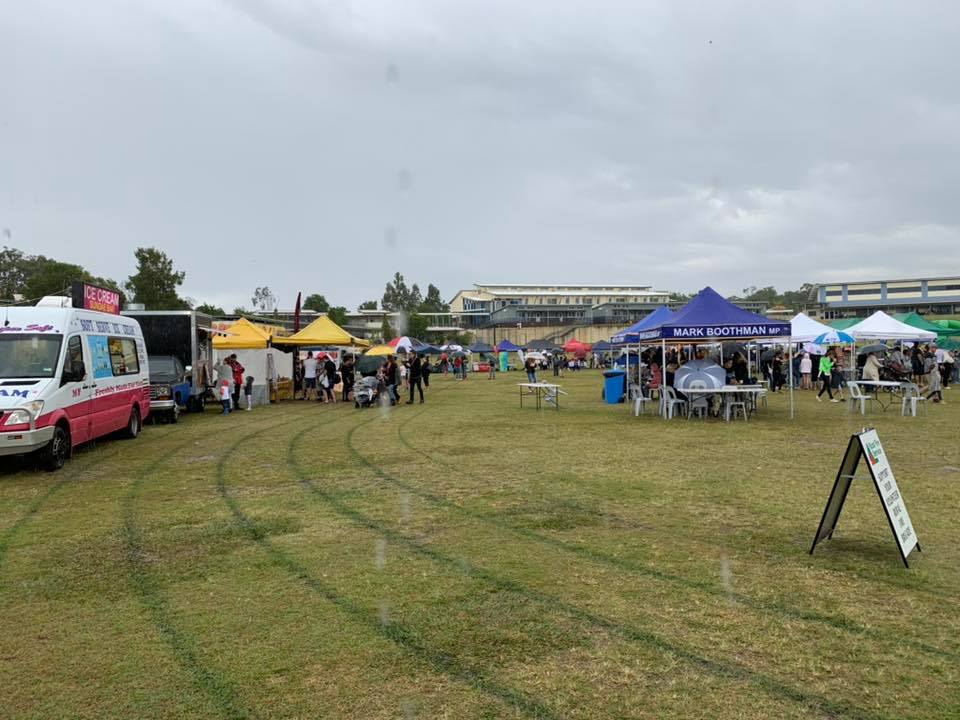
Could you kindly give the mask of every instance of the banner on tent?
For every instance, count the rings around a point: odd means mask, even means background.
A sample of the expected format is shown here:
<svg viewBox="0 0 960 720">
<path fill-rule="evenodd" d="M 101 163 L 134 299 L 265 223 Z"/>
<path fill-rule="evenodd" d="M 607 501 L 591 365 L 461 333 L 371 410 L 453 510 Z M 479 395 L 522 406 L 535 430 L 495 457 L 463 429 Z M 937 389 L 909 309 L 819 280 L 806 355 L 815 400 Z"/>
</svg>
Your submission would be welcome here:
<svg viewBox="0 0 960 720">
<path fill-rule="evenodd" d="M 851 436 L 810 551 L 812 555 L 818 543 L 832 537 L 845 501 L 861 459 L 866 458 L 871 477 L 897 544 L 904 566 L 909 567 L 907 558 L 914 548 L 921 551 L 917 536 L 876 429 L 868 429 Z"/>
</svg>

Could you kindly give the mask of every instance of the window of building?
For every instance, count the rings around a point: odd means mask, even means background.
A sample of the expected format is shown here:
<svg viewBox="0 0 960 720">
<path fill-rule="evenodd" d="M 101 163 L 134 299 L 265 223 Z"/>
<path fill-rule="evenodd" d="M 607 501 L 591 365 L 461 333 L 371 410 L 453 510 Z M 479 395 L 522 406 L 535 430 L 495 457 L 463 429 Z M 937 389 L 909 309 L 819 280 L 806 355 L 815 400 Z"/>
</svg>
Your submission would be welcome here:
<svg viewBox="0 0 960 720">
<path fill-rule="evenodd" d="M 960 284 L 950 284 L 936 285 L 928 284 L 928 292 L 932 292 L 936 291 L 940 292 L 947 291 L 960 291 Z"/>
<path fill-rule="evenodd" d="M 887 289 L 887 295 L 896 294 L 903 294 L 922 293 L 922 286 L 911 286 L 909 287 L 896 287 Z"/>
<path fill-rule="evenodd" d="M 848 289 L 847 294 L 848 297 L 855 296 L 880 295 L 880 288 L 874 289 Z"/>
</svg>

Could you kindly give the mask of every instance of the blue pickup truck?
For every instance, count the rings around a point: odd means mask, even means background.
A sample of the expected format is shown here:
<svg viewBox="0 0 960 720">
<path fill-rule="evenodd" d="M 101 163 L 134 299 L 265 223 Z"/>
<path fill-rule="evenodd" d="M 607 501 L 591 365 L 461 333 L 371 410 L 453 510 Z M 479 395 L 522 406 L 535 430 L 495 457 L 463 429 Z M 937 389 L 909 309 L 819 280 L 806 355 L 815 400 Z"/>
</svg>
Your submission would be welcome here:
<svg viewBox="0 0 960 720">
<path fill-rule="evenodd" d="M 150 393 L 150 416 L 156 419 L 163 419 L 170 423 L 177 423 L 182 410 L 186 408 L 191 396 L 191 381 L 187 374 L 187 370 L 177 357 L 171 356 L 152 356 L 148 357 L 149 365 Z"/>
</svg>

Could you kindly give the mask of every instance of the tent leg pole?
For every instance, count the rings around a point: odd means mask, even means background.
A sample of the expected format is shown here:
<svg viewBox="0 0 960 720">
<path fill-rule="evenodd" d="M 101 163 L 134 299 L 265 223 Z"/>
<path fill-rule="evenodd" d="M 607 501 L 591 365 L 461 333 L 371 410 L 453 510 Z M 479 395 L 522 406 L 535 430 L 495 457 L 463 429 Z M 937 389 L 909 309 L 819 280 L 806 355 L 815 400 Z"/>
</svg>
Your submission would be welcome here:
<svg viewBox="0 0 960 720">
<path fill-rule="evenodd" d="M 794 404 L 794 383 L 793 360 L 793 348 L 792 337 L 791 335 L 789 346 L 789 366 L 788 364 L 790 383 L 789 389 L 790 395 L 790 418 L 794 419 L 795 415 Z"/>
<path fill-rule="evenodd" d="M 662 416 L 665 420 L 667 416 L 665 395 L 666 379 L 666 351 L 665 338 L 662 339 L 661 372 L 660 399 Z"/>
</svg>

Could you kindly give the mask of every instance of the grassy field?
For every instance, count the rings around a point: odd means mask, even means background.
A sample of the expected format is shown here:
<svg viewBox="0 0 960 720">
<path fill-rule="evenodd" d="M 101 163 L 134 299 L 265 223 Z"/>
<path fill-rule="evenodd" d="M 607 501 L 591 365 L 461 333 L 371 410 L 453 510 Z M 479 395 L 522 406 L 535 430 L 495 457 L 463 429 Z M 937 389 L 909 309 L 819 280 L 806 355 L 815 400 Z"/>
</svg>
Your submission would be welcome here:
<svg viewBox="0 0 960 720">
<path fill-rule="evenodd" d="M 111 440 L 83 450 L 57 475 L 22 468 L 0 475 L 0 718 L 960 718 L 960 550 L 956 541 L 960 503 L 959 399 L 912 420 L 893 410 L 866 419 L 879 430 L 923 547 L 904 570 L 871 482 L 855 482 L 834 539 L 807 553 L 849 436 L 864 420 L 800 392 L 797 421 L 788 420 L 786 394 L 747 424 L 638 418 L 600 401 L 600 376 L 588 371 L 563 380 L 570 395 L 561 413 L 518 408 L 517 373 L 462 383 L 435 376 L 426 404 L 381 411 L 297 402 L 231 415 L 185 416 L 179 425 L 149 427 L 137 441 Z"/>
</svg>

